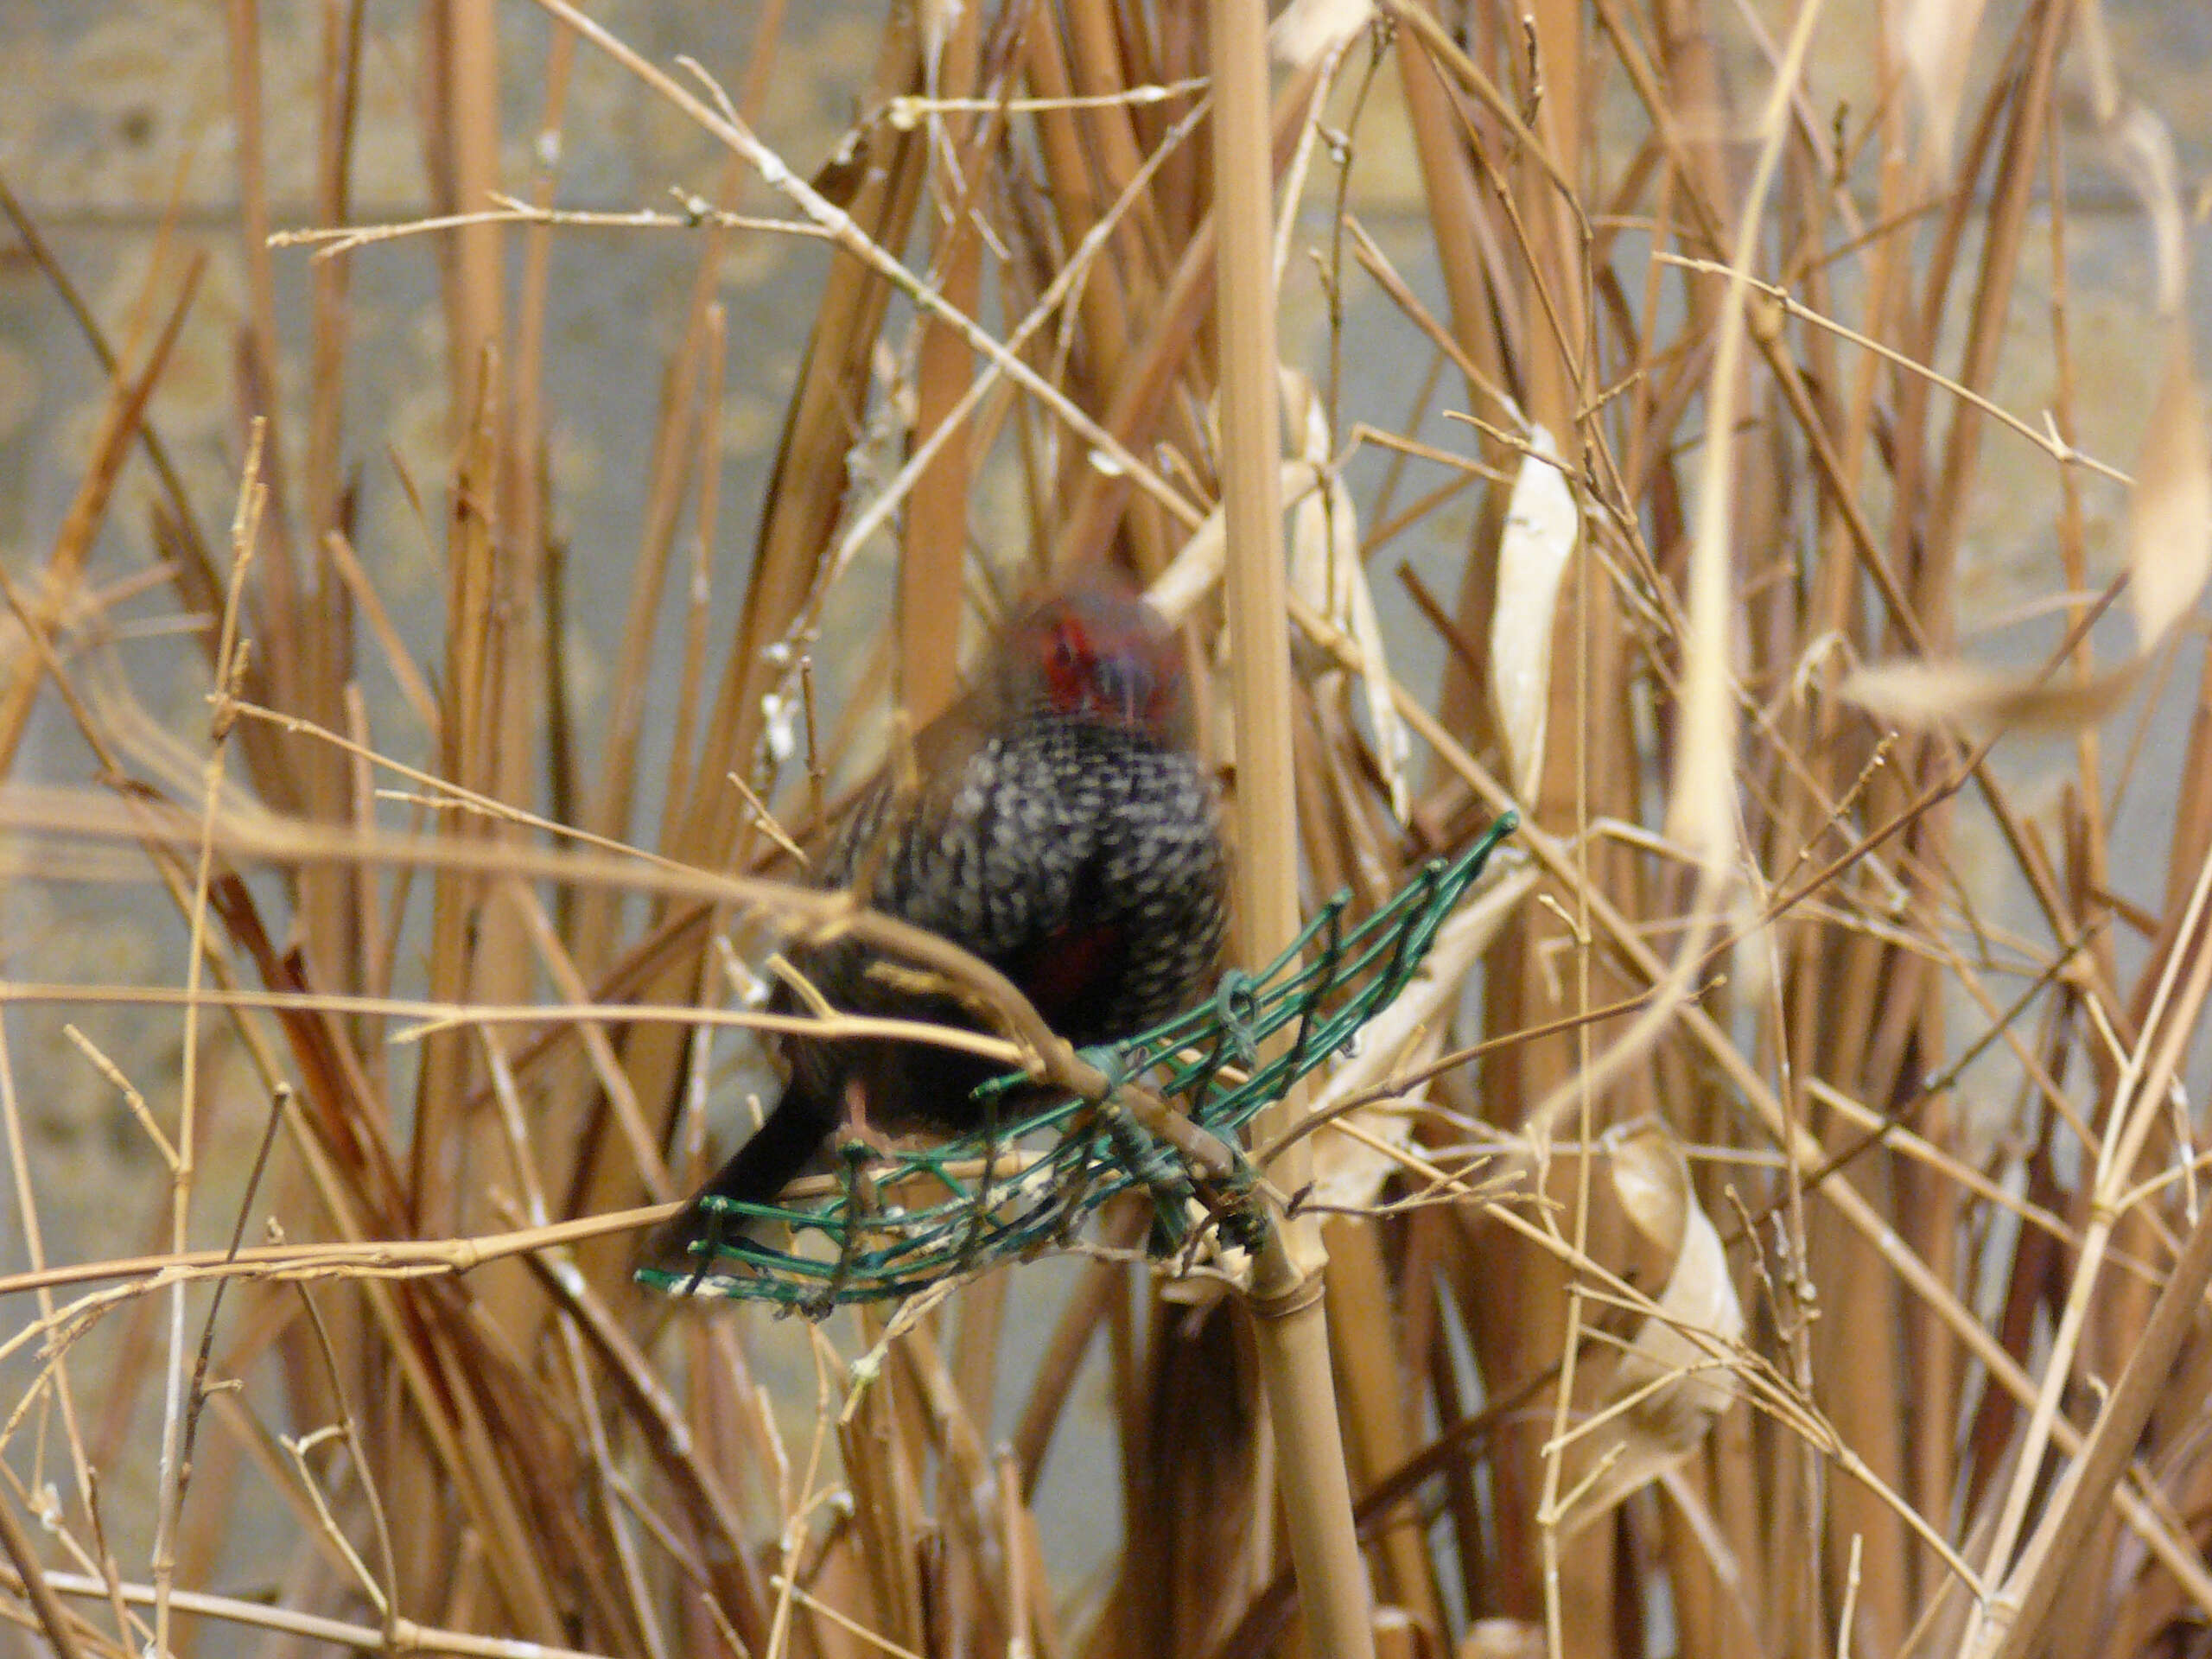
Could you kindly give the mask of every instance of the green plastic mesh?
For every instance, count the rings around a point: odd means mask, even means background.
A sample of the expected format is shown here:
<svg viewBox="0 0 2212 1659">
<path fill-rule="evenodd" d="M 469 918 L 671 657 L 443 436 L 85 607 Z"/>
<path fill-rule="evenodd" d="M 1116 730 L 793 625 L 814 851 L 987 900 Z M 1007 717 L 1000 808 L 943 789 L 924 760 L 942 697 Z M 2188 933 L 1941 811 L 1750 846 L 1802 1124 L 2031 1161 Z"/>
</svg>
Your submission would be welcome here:
<svg viewBox="0 0 2212 1659">
<path fill-rule="evenodd" d="M 836 1304 L 908 1298 L 948 1278 L 1066 1245 L 1109 1199 L 1136 1188 L 1154 1197 L 1155 1251 L 1176 1246 L 1191 1197 L 1234 1228 L 1243 1197 L 1208 1180 L 1113 1104 L 1064 1097 L 1038 1109 L 1033 1090 L 1018 1072 L 982 1086 L 978 1099 L 1007 1103 L 1006 1121 L 935 1146 L 890 1154 L 851 1145 L 836 1192 L 795 1207 L 706 1198 L 713 1219 L 691 1271 L 640 1268 L 641 1281 L 671 1292 L 757 1300 L 817 1313 Z M 1243 1127 L 1355 1037 L 1413 979 L 1441 927 L 1518 819 L 1509 812 L 1458 856 L 1431 860 L 1411 882 L 1355 928 L 1343 926 L 1350 894 L 1338 893 L 1262 975 L 1226 974 L 1212 1000 L 1125 1043 L 1084 1052 L 1109 1079 L 1141 1077 L 1227 1146 L 1236 1147 Z M 782 1250 L 760 1242 L 761 1222 L 788 1224 L 795 1248 L 812 1241 L 826 1249 Z M 1292 1039 L 1255 1070 L 1251 1063 L 1276 1033 L 1295 1026 Z"/>
</svg>

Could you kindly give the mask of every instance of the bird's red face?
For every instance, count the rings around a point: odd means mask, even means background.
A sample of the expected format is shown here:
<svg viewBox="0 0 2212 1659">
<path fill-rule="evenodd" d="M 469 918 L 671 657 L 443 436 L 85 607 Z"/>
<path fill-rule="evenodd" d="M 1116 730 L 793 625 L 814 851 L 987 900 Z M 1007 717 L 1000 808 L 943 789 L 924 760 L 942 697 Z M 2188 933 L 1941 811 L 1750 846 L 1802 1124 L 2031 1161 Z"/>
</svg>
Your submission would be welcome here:
<svg viewBox="0 0 2212 1659">
<path fill-rule="evenodd" d="M 1141 729 L 1171 742 L 1183 741 L 1186 718 L 1182 667 L 1174 637 L 1148 605 L 1133 594 L 1080 589 L 1042 601 L 1016 625 L 1013 643 L 1023 686 L 1020 702 L 1063 715 Z"/>
</svg>

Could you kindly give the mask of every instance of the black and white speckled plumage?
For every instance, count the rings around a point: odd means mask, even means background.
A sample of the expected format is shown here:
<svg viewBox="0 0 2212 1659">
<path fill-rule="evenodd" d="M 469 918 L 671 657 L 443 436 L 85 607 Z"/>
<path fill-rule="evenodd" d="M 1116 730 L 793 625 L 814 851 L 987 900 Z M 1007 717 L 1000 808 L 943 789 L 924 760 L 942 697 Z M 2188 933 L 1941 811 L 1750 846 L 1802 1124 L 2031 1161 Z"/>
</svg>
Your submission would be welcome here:
<svg viewBox="0 0 2212 1659">
<path fill-rule="evenodd" d="M 1001 635 L 976 690 L 916 740 L 919 786 L 902 792 L 887 774 L 861 797 L 828 847 L 816 874 L 825 886 L 849 886 L 866 871 L 874 907 L 944 937 L 990 963 L 1021 988 L 1054 1030 L 1078 1045 L 1125 1039 L 1185 1008 L 1210 987 L 1226 930 L 1227 873 L 1214 785 L 1191 747 L 1179 658 L 1166 626 L 1134 596 L 1079 588 L 1033 607 Z M 949 1133 L 976 1127 L 969 1092 L 995 1068 L 931 1044 L 791 1039 L 782 1046 L 791 1078 L 777 1108 L 703 1192 L 746 1199 L 768 1199 L 815 1157 L 859 1094 L 871 1124 Z M 839 1008 L 971 1027 L 976 1018 L 950 996 L 916 992 L 911 979 L 873 971 L 867 952 L 850 942 L 791 950 L 793 963 Z M 696 1209 L 675 1223 L 666 1241 L 678 1249 L 702 1230 Z"/>
<path fill-rule="evenodd" d="M 878 909 L 947 938 L 991 963 L 1030 994 L 1054 1029 L 1080 1045 L 1132 1035 L 1186 1007 L 1210 977 L 1224 932 L 1226 869 L 1217 831 L 1214 790 L 1196 757 L 1124 727 L 1040 713 L 976 747 L 951 785 L 925 791 L 918 810 L 876 853 L 871 902 Z M 880 825 L 893 791 L 880 788 L 854 819 L 823 874 L 830 884 L 848 882 Z M 1072 988 L 1047 953 L 1085 942 L 1091 953 Z"/>
</svg>

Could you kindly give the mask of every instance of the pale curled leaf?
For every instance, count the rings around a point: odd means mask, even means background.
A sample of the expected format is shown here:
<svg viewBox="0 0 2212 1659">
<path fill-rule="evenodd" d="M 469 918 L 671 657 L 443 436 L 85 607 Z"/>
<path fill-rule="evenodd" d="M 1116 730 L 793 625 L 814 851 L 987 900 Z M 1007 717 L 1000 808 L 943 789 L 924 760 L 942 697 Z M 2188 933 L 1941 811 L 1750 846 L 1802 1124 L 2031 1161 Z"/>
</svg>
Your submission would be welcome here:
<svg viewBox="0 0 2212 1659">
<path fill-rule="evenodd" d="M 1517 799 L 1533 800 L 1543 767 L 1552 647 L 1560 591 L 1580 528 L 1580 511 L 1549 432 L 1540 425 L 1531 428 L 1531 454 L 1524 458 L 1516 477 L 1499 549 L 1497 603 L 1491 632 L 1491 696 L 1510 758 L 1510 782 Z"/>
<path fill-rule="evenodd" d="M 2153 231 L 2155 297 L 2159 314 L 2171 316 L 2179 311 L 2187 284 L 2186 219 L 2179 192 L 2179 167 L 2171 131 L 2166 124 L 2145 106 L 2130 100 L 2105 128 L 2101 135 L 2118 169 L 2127 178 L 2142 203 Z"/>
<path fill-rule="evenodd" d="M 917 10 L 931 79 L 934 83 L 945 46 L 958 25 L 962 6 L 967 0 L 921 0 Z"/>
<path fill-rule="evenodd" d="M 1581 1488 L 1562 1525 L 1567 1534 L 1578 1531 L 1688 1458 L 1738 1393 L 1728 1357 L 1744 1336 L 1745 1321 L 1719 1233 L 1697 1201 L 1678 1142 L 1662 1122 L 1648 1117 L 1609 1131 L 1603 1140 L 1611 1197 L 1630 1224 L 1639 1259 L 1655 1252 L 1669 1264 L 1656 1313 L 1643 1319 L 1596 1403 L 1601 1418 L 1608 1407 L 1624 1407 L 1597 1433 L 1578 1439 L 1569 1449 L 1567 1486 Z"/>
<path fill-rule="evenodd" d="M 2164 377 L 2153 410 L 2132 502 L 2129 600 L 2136 618 L 2141 648 L 2148 651 L 2193 609 L 2212 569 L 2212 448 L 2208 448 L 2204 413 L 2191 363 L 2188 324 L 2178 321 L 2171 326 Z"/>
<path fill-rule="evenodd" d="M 2029 730 L 2061 730 L 2096 723 L 2119 709 L 2141 674 L 2142 659 L 2136 657 L 2086 682 L 2015 674 L 1952 659 L 1924 661 L 1897 660 L 1855 671 L 1845 679 L 1838 693 L 1890 725 L 1909 728 L 1940 728 L 1970 732 L 2015 728 Z"/>
<path fill-rule="evenodd" d="M 1147 590 L 1146 598 L 1169 624 L 1180 626 L 1216 588 L 1223 574 L 1226 542 L 1225 518 L 1217 506 L 1193 530 L 1166 567 Z M 1304 461 L 1285 461 L 1281 467 L 1281 486 L 1285 504 L 1294 507 L 1320 486 L 1314 467 Z"/>
<path fill-rule="evenodd" d="M 1693 1201 L 1686 1209 L 1676 1266 L 1659 1301 L 1661 1313 L 1648 1319 L 1634 1341 L 1634 1352 L 1619 1374 L 1624 1395 L 1629 1384 L 1669 1377 L 1666 1386 L 1637 1408 L 1655 1425 L 1664 1426 L 1675 1439 L 1692 1443 L 1736 1397 L 1735 1378 L 1722 1356 L 1744 1337 L 1745 1318 L 1727 1265 L 1726 1249 L 1709 1216 Z"/>
<path fill-rule="evenodd" d="M 1570 1447 L 1565 1483 L 1578 1487 L 1574 1503 L 1561 1519 L 1562 1535 L 1572 1536 L 1606 1515 L 1645 1485 L 1685 1463 L 1734 1396 L 1732 1370 L 1713 1351 L 1715 1341 L 1741 1335 L 1741 1311 L 1726 1273 L 1725 1253 L 1709 1218 L 1696 1210 L 1685 1240 L 1684 1259 L 1677 1278 L 1689 1287 L 1680 1300 L 1703 1305 L 1677 1309 L 1675 1287 L 1668 1297 L 1670 1320 L 1650 1319 L 1615 1374 L 1612 1399 L 1624 1399 L 1649 1389 L 1602 1430 Z M 1700 1341 L 1682 1333 L 1685 1326 L 1712 1333 L 1713 1341 Z"/>
<path fill-rule="evenodd" d="M 2119 111 L 2124 96 L 2101 0 L 2077 0 L 2073 19 L 2075 50 L 2069 56 L 2068 67 L 2077 73 L 2085 95 L 2088 121 L 2097 127 L 2112 121 Z"/>
<path fill-rule="evenodd" d="M 2061 102 L 2087 126 L 2134 191 L 2151 222 L 2154 236 L 2156 301 L 2161 315 L 2174 316 L 2181 307 L 2186 283 L 2186 214 L 2180 198 L 2179 168 L 2171 134 L 2165 121 L 2129 95 L 2120 79 L 2101 0 L 2078 0 L 2074 23 L 2076 49 L 2069 58 L 2086 87 Z"/>
<path fill-rule="evenodd" d="M 1363 1027 L 1357 1052 L 1332 1061 L 1309 1108 L 1316 1113 L 1376 1087 L 1392 1074 L 1430 1064 L 1442 1051 L 1468 972 L 1536 882 L 1535 871 L 1524 867 L 1487 887 L 1444 922 L 1427 958 L 1402 995 Z M 1313 1162 L 1315 1199 L 1325 1205 L 1358 1208 L 1373 1203 L 1383 1184 L 1401 1166 L 1396 1157 L 1351 1135 L 1323 1130 L 1316 1137 Z M 1410 1142 L 1411 1120 L 1406 1112 L 1378 1106 L 1351 1113 L 1363 1131 L 1388 1148 L 1403 1150 Z M 1425 1082 L 1409 1091 L 1408 1098 L 1417 1101 L 1427 1093 Z"/>
<path fill-rule="evenodd" d="M 1639 1258 L 1656 1261 L 1661 1271 L 1647 1282 L 1664 1282 L 1678 1260 L 1694 1200 L 1687 1165 L 1672 1135 L 1658 1119 L 1646 1116 L 1609 1129 L 1602 1138 L 1612 1196 L 1640 1244 Z"/>
<path fill-rule="evenodd" d="M 1191 620 L 1218 587 L 1225 572 L 1226 525 L 1224 510 L 1217 505 L 1191 533 L 1168 564 L 1147 590 L 1147 599 L 1171 626 L 1179 627 Z M 1296 508 L 1321 487 L 1321 479 L 1312 464 L 1301 460 L 1284 460 L 1281 468 L 1281 490 L 1285 505 Z M 1234 764 L 1234 721 L 1224 719 L 1216 724 L 1217 761 Z M 1217 630 L 1213 650 L 1217 668 L 1227 670 L 1230 647 L 1229 632 L 1224 625 Z M 1225 696 L 1228 683 L 1225 673 L 1217 679 L 1217 690 Z"/>
<path fill-rule="evenodd" d="M 1269 54 L 1278 65 L 1291 68 L 1302 67 L 1319 60 L 1371 22 L 1374 13 L 1372 0 L 1291 0 L 1268 27 Z"/>
<path fill-rule="evenodd" d="M 2005 728 L 2063 730 L 2094 724 L 2109 717 L 2126 702 L 2169 633 L 2192 612 L 2212 572 L 2212 454 L 2183 323 L 2172 327 L 2165 374 L 2152 416 L 2131 505 L 2128 597 L 2139 632 L 2135 652 L 2128 658 L 2083 681 L 2069 674 L 2013 673 L 1952 659 L 1895 660 L 1856 671 L 1844 680 L 1840 694 L 1891 725 L 1980 731 Z"/>
<path fill-rule="evenodd" d="M 1327 519 L 1335 550 L 1328 569 L 1336 586 L 1325 613 L 1357 647 L 1361 661 L 1360 695 L 1368 719 L 1362 734 L 1387 789 L 1392 812 L 1401 824 L 1409 822 L 1412 810 L 1408 769 L 1412 760 L 1411 743 L 1391 692 L 1393 683 L 1382 630 L 1363 563 L 1357 557 L 1356 512 L 1350 492 L 1339 477 L 1332 474 L 1326 486 Z"/>
<path fill-rule="evenodd" d="M 1545 1630 L 1542 1625 L 1504 1618 L 1491 1618 L 1475 1620 L 1470 1624 L 1455 1653 L 1454 1659 L 1542 1659 L 1548 1651 Z"/>
<path fill-rule="evenodd" d="M 1948 165 L 1955 136 L 1972 48 L 1986 0 L 1907 0 L 1892 14 L 1891 48 L 1904 63 L 1922 107 L 1927 128 L 1926 159 L 1931 174 Z"/>
<path fill-rule="evenodd" d="M 1294 507 L 1290 551 L 1292 587 L 1306 604 L 1329 619 L 1357 646 L 1361 661 L 1360 691 L 1368 724 L 1362 734 L 1389 791 L 1392 810 L 1402 824 L 1410 817 L 1410 741 L 1395 704 L 1386 645 L 1358 544 L 1357 512 L 1350 492 L 1329 462 L 1331 436 L 1320 402 L 1304 376 L 1286 369 L 1282 374 L 1285 401 L 1291 429 L 1299 438 L 1300 458 L 1322 482 L 1322 488 L 1306 494 Z"/>
</svg>

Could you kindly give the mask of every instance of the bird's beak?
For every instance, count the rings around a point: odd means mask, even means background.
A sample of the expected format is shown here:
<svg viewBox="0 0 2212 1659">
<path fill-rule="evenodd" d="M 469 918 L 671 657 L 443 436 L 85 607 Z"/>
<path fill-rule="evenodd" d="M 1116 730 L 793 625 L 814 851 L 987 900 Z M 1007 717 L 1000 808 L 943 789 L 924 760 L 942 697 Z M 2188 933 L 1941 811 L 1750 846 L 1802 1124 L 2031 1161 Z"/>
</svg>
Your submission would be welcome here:
<svg viewBox="0 0 2212 1659">
<path fill-rule="evenodd" d="M 1117 656 L 1101 660 L 1096 666 L 1096 681 L 1103 709 L 1129 725 L 1141 724 L 1156 693 L 1156 677 L 1148 665 L 1133 656 Z"/>
</svg>

